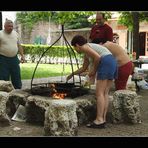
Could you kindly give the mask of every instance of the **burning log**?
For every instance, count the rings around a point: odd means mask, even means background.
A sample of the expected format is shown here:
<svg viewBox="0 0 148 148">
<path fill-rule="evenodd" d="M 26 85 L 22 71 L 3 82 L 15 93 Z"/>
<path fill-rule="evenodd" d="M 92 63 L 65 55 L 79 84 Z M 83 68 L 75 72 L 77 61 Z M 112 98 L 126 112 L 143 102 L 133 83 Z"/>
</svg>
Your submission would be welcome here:
<svg viewBox="0 0 148 148">
<path fill-rule="evenodd" d="M 49 84 L 48 87 L 49 87 L 51 91 L 50 92 L 50 96 L 52 96 L 52 98 L 57 99 L 64 99 L 67 95 L 67 93 L 59 93 L 56 88 L 56 85 L 54 84 Z"/>
<path fill-rule="evenodd" d="M 67 95 L 67 93 L 55 93 L 51 96 L 55 99 L 64 99 Z"/>
<path fill-rule="evenodd" d="M 58 99 L 64 99 L 65 97 L 69 97 L 74 98 L 80 96 L 81 96 L 88 93 L 89 92 L 89 88 L 85 88 L 77 85 L 74 85 L 74 83 L 42 83 L 35 85 L 32 89 L 32 94 L 36 95 L 47 96 Z"/>
</svg>

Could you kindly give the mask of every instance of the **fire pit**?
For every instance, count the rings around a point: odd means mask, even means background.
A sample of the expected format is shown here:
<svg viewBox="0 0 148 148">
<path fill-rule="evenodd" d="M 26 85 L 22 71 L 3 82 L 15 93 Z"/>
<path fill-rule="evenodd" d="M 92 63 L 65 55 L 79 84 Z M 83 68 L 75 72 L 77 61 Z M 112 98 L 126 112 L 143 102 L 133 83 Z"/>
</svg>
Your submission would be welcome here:
<svg viewBox="0 0 148 148">
<path fill-rule="evenodd" d="M 55 98 L 64 99 L 66 97 L 75 98 L 79 96 L 81 96 L 86 94 L 90 91 L 89 90 L 88 88 L 84 88 L 83 86 L 81 87 L 78 85 L 73 84 L 75 83 L 60 83 L 57 82 L 53 83 L 40 83 L 32 85 L 34 86 L 32 90 L 32 94 L 36 95 L 47 96 Z"/>
<path fill-rule="evenodd" d="M 60 37 L 45 51 L 43 53 L 38 61 L 32 76 L 31 85 L 31 93 L 35 95 L 48 96 L 55 98 L 62 98 L 69 97 L 74 98 L 80 96 L 81 96 L 88 93 L 89 91 L 89 89 L 88 88 L 84 88 L 81 83 L 81 78 L 79 74 L 79 82 L 76 82 L 74 76 L 72 78 L 72 83 L 64 82 L 63 81 L 59 82 L 41 83 L 33 83 L 34 78 L 35 74 L 36 71 L 39 63 L 40 63 L 41 59 L 50 48 L 62 37 L 64 38 L 65 44 L 67 48 L 67 52 L 66 53 L 69 54 L 70 60 L 71 70 L 73 74 L 74 70 L 72 56 L 73 58 L 74 56 L 76 64 L 78 69 L 79 69 L 79 66 L 78 61 L 76 57 L 75 53 L 70 45 L 67 40 L 64 34 L 64 27 L 62 24 L 62 31 Z M 64 71 L 64 62 L 63 64 L 63 70 Z M 61 53 L 61 55 L 64 55 L 65 53 Z M 64 72 L 63 72 L 62 73 L 63 74 Z"/>
</svg>

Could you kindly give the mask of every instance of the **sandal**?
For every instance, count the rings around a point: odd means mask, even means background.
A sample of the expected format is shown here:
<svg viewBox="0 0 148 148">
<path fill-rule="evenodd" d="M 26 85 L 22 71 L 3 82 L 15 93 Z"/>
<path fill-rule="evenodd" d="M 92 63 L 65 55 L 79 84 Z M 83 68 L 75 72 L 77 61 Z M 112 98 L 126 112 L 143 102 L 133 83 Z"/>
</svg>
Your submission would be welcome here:
<svg viewBox="0 0 148 148">
<path fill-rule="evenodd" d="M 104 128 L 105 128 L 105 124 L 107 124 L 105 122 L 100 124 L 97 124 L 93 122 L 91 123 L 86 125 L 86 127 L 91 128 L 101 128 L 99 129 Z"/>
</svg>

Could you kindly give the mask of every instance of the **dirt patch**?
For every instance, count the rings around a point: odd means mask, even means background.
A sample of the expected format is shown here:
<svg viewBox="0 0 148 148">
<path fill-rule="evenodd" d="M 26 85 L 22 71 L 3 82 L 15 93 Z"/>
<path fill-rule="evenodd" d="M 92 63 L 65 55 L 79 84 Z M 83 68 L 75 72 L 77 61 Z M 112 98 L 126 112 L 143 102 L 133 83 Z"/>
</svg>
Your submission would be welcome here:
<svg viewBox="0 0 148 148">
<path fill-rule="evenodd" d="M 0 127 L 0 136 L 12 136 L 17 137 L 32 136 L 43 136 L 43 126 L 31 124 L 24 122 L 22 122 L 12 121 L 10 126 L 4 127 Z"/>
</svg>

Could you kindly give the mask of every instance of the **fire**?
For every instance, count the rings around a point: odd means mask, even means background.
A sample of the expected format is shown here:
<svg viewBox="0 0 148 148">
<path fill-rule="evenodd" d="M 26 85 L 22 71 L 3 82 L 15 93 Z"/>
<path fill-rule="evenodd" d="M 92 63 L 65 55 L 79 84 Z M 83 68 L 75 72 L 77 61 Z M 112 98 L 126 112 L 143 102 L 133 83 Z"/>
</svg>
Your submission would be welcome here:
<svg viewBox="0 0 148 148">
<path fill-rule="evenodd" d="M 68 95 L 65 93 L 54 93 L 52 96 L 53 98 L 58 99 L 63 99 Z"/>
<path fill-rule="evenodd" d="M 50 84 L 49 87 L 51 89 L 50 96 L 51 96 L 55 99 L 64 99 L 67 95 L 67 93 L 59 93 L 57 92 L 55 84 Z"/>
</svg>

